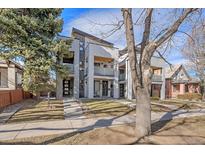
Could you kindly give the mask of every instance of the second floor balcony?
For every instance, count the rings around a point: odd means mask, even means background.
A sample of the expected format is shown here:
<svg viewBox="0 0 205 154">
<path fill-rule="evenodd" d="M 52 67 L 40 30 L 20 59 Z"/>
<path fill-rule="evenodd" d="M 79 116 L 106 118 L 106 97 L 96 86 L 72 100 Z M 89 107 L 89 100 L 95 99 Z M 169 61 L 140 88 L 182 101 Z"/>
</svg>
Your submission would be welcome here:
<svg viewBox="0 0 205 154">
<path fill-rule="evenodd" d="M 66 63 L 62 64 L 67 67 L 69 72 L 69 74 L 74 74 L 74 64 L 68 64 L 70 63 L 64 64 Z"/>
<path fill-rule="evenodd" d="M 114 76 L 114 72 L 113 68 L 107 68 L 99 67 L 95 66 L 94 69 L 94 75 L 99 76 Z"/>
<path fill-rule="evenodd" d="M 152 82 L 162 82 L 162 75 L 159 75 L 153 74 L 152 78 Z"/>
</svg>

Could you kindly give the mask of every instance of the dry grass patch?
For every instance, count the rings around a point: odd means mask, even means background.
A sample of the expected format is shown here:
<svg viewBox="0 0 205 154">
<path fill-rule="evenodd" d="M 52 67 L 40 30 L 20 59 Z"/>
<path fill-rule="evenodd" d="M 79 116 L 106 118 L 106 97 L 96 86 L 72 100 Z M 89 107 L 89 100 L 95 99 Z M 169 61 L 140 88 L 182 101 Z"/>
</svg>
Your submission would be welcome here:
<svg viewBox="0 0 205 154">
<path fill-rule="evenodd" d="M 132 125 L 127 125 L 125 126 L 121 125 L 117 125 L 119 126 L 112 127 L 100 128 L 92 130 L 85 132 L 77 132 L 65 134 L 55 135 L 46 136 L 34 137 L 18 139 L 5 141 L 0 142 L 0 144 L 18 144 L 16 145 L 23 144 L 48 144 L 67 145 L 82 145 L 89 144 L 93 145 L 106 144 L 128 144 L 133 142 L 137 139 L 133 135 L 134 130 L 134 126 Z"/>
<path fill-rule="evenodd" d="M 199 102 L 195 102 L 180 100 L 173 100 L 175 99 L 171 100 L 160 101 L 157 103 L 161 103 L 163 106 L 163 104 L 172 105 L 176 105 L 174 106 L 178 107 L 178 109 L 201 109 L 205 108 L 205 103 Z"/>
<path fill-rule="evenodd" d="M 151 104 L 151 110 L 154 112 L 171 112 L 172 110 L 168 107 L 161 105 L 155 104 Z"/>
<path fill-rule="evenodd" d="M 134 110 L 130 108 L 126 105 L 120 103 L 114 100 L 84 100 L 82 104 L 83 105 L 83 109 L 85 113 L 86 116 L 89 117 L 93 118 L 94 117 L 104 117 L 115 116 L 119 116 L 129 114 Z"/>
<path fill-rule="evenodd" d="M 101 128 L 79 133 L 76 132 L 72 133 L 56 135 L 34 137 L 4 141 L 0 141 L 0 144 L 64 144 L 62 145 L 69 144 L 69 145 L 76 144 L 133 144 L 205 144 L 205 116 L 201 116 L 197 117 L 192 117 L 186 118 L 176 119 L 169 121 L 155 122 L 152 126 L 152 135 L 138 141 L 135 136 L 135 125 L 120 125 L 111 127 Z"/>
<path fill-rule="evenodd" d="M 29 122 L 45 121 L 50 120 L 57 120 L 64 119 L 64 115 L 63 102 L 59 100 L 51 100 L 50 102 L 51 106 L 49 108 L 49 105 L 47 101 L 43 100 L 39 101 L 31 100 L 28 102 L 24 102 L 27 104 L 17 112 L 9 119 L 7 123 L 27 122 Z"/>
</svg>

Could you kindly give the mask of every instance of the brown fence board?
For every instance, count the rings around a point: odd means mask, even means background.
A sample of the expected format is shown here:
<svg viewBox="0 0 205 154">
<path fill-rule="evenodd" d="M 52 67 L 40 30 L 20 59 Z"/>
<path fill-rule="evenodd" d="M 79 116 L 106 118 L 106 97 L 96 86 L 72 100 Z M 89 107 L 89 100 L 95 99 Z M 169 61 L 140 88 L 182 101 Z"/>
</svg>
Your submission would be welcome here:
<svg viewBox="0 0 205 154">
<path fill-rule="evenodd" d="M 31 94 L 29 92 L 25 92 L 21 89 L 16 89 L 16 90 L 0 91 L 0 108 L 3 108 L 10 105 L 15 104 L 23 100 L 24 99 L 26 99 L 31 98 Z"/>
</svg>

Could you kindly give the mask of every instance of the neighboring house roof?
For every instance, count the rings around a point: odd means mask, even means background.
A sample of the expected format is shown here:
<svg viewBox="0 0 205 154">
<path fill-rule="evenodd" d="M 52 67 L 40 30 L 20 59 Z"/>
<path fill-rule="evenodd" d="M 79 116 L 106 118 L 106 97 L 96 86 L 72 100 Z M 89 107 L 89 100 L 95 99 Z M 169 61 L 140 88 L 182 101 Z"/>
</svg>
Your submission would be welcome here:
<svg viewBox="0 0 205 154">
<path fill-rule="evenodd" d="M 199 83 L 199 79 L 190 77 L 185 68 L 182 64 L 178 64 L 176 65 L 172 65 L 170 69 L 170 67 L 167 67 L 165 70 L 165 78 L 168 79 L 172 79 L 182 68 L 184 71 L 184 72 L 188 78 L 188 82 L 191 83 Z M 178 83 L 185 82 L 182 78 L 181 80 L 179 79 L 175 80 L 177 81 L 173 81 L 173 83 Z"/>
<path fill-rule="evenodd" d="M 120 55 L 122 55 L 126 54 L 128 49 L 127 48 L 126 46 L 125 48 L 119 51 L 120 53 Z M 140 52 L 140 47 L 139 46 L 135 46 L 136 52 Z"/>
<path fill-rule="evenodd" d="M 106 44 L 110 46 L 114 46 L 114 44 L 110 42 L 104 40 L 92 35 L 87 33 L 75 28 L 73 28 L 72 31 L 72 35 L 75 34 L 75 33 L 86 37 L 96 41 L 102 43 Z"/>
<path fill-rule="evenodd" d="M 165 78 L 172 78 L 174 74 L 175 74 L 177 70 L 179 70 L 182 65 L 180 64 L 178 65 L 172 65 L 170 69 L 170 67 L 165 68 Z"/>
<path fill-rule="evenodd" d="M 128 53 L 125 54 L 119 57 L 119 63 L 124 62 L 128 56 Z"/>
<path fill-rule="evenodd" d="M 12 63 L 18 68 L 22 70 L 24 70 L 24 67 L 20 64 L 16 62 L 13 60 L 7 60 L 11 63 Z M 0 64 L 6 64 L 8 63 L 4 60 L 0 60 Z"/>
</svg>

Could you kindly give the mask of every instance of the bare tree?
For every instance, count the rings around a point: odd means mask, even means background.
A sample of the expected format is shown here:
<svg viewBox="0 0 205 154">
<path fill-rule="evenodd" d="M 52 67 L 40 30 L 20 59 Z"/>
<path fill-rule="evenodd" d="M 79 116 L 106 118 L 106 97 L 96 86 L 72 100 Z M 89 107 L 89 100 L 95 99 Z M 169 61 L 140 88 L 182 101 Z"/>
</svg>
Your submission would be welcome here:
<svg viewBox="0 0 205 154">
<path fill-rule="evenodd" d="M 151 58 L 156 51 L 157 53 L 157 48 L 158 48 L 176 33 L 179 27 L 188 16 L 193 12 L 198 9 L 184 9 L 181 15 L 167 28 L 162 30 L 158 36 L 154 39 L 150 41 L 151 25 L 152 27 L 153 9 L 146 9 L 144 23 L 144 30 L 141 43 L 140 44 L 141 52 L 140 50 L 139 57 L 141 58 L 137 58 L 136 51 L 136 47 L 133 26 L 132 13 L 132 9 L 128 8 L 122 8 L 122 12 L 125 28 L 126 37 L 129 60 L 131 69 L 131 73 L 133 81 L 133 88 L 136 100 L 136 133 L 139 138 L 143 137 L 151 133 L 151 114 L 150 95 L 149 88 L 151 84 L 152 71 L 151 66 Z"/>
<path fill-rule="evenodd" d="M 192 34 L 190 38 L 187 39 L 187 42 L 186 42 L 182 51 L 182 53 L 187 60 L 191 70 L 193 70 L 199 78 L 201 83 L 201 92 L 203 96 L 202 98 L 205 99 L 205 28 L 203 23 L 201 24 L 200 24 L 192 30 Z"/>
</svg>

